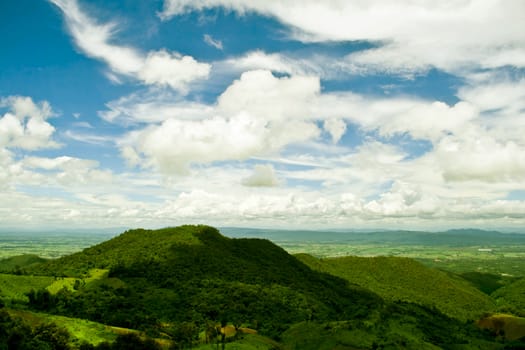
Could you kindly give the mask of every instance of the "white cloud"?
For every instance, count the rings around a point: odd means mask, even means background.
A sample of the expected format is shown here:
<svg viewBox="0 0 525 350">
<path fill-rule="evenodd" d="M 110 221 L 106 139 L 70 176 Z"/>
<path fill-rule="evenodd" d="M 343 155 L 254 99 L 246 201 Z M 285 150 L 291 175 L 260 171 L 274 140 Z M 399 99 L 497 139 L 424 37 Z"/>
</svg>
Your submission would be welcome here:
<svg viewBox="0 0 525 350">
<path fill-rule="evenodd" d="M 0 100 L 0 107 L 5 107 L 9 108 L 11 112 L 5 113 L 0 119 L 0 147 L 14 148 L 18 148 L 26 150 L 35 150 L 45 148 L 55 148 L 59 146 L 52 138 L 55 128 L 45 120 L 53 115 L 51 108 L 47 102 L 42 102 L 36 105 L 30 97 L 12 96 Z"/>
<path fill-rule="evenodd" d="M 233 69 L 241 71 L 258 70 L 266 70 L 279 73 L 285 73 L 297 75 L 306 75 L 307 73 L 320 72 L 318 69 L 308 69 L 303 62 L 286 56 L 286 55 L 279 53 L 273 53 L 269 54 L 261 50 L 257 50 L 246 53 L 242 56 L 227 59 L 224 61 L 215 62 L 214 66 L 218 67 L 222 70 L 229 70 Z"/>
<path fill-rule="evenodd" d="M 310 101 L 315 100 L 320 92 L 320 81 L 317 77 L 298 76 L 278 78 L 274 77 L 271 72 L 262 70 L 256 70 L 243 73 L 240 78 L 232 83 L 221 95 L 218 99 L 218 108 L 219 112 L 228 115 L 239 113 L 239 111 L 246 111 L 252 116 L 262 120 L 281 120 L 292 119 L 300 120 L 309 118 L 311 116 L 310 105 Z"/>
<path fill-rule="evenodd" d="M 153 51 L 146 55 L 134 48 L 120 45 L 114 44 L 117 24 L 113 23 L 99 24 L 81 10 L 76 0 L 50 0 L 63 11 L 69 30 L 80 50 L 89 56 L 103 61 L 108 64 L 113 73 L 132 77 L 140 80 L 146 84 L 165 85 L 185 92 L 191 82 L 208 77 L 211 66 L 205 63 L 201 63 L 189 56 L 183 56 L 175 52 L 169 52 L 165 50 Z M 112 81 L 119 82 L 118 76 Z"/>
<path fill-rule="evenodd" d="M 213 117 L 215 112 L 213 106 L 206 105 L 201 103 L 193 102 L 179 99 L 181 98 L 170 91 L 155 89 L 149 89 L 148 91 L 135 93 L 110 102 L 106 104 L 108 110 L 99 112 L 100 117 L 105 120 L 112 123 L 128 124 L 153 123 L 161 122 L 172 118 L 188 120 L 200 120 Z"/>
<path fill-rule="evenodd" d="M 167 85 L 177 90 L 184 91 L 189 83 L 196 79 L 205 78 L 209 75 L 210 65 L 197 62 L 192 56 L 183 56 L 177 53 L 170 53 L 164 50 L 154 52 L 149 52 L 137 76 L 147 84 L 152 84 Z"/>
<path fill-rule="evenodd" d="M 524 113 L 525 107 L 525 79 L 514 80 L 506 79 L 497 79 L 493 78 L 488 80 L 475 81 L 473 85 L 466 85 L 459 89 L 458 97 L 475 105 L 483 112 L 497 111 L 498 115 L 516 115 Z"/>
<path fill-rule="evenodd" d="M 279 180 L 277 178 L 274 167 L 269 164 L 262 165 L 260 164 L 256 164 L 253 170 L 253 173 L 242 181 L 242 185 L 250 187 L 271 187 L 279 185 Z"/>
<path fill-rule="evenodd" d="M 322 79 L 333 80 L 341 80 L 348 78 L 356 73 L 356 69 L 342 60 L 340 56 L 332 56 L 319 53 L 305 54 L 304 53 L 298 54 L 283 52 L 278 52 L 268 53 L 260 49 L 245 53 L 240 56 L 231 57 L 223 60 L 213 62 L 214 71 L 226 74 L 238 74 L 246 71 L 255 70 L 267 70 L 276 73 L 282 73 L 291 75 L 308 76 L 315 76 Z"/>
<path fill-rule="evenodd" d="M 182 121 L 174 119 L 170 119 L 157 126 L 149 127 L 141 131 L 131 133 L 123 144 L 123 156 L 127 156 L 130 161 L 137 163 L 136 155 L 141 154 L 147 158 L 141 163 L 146 166 L 160 169 L 164 174 L 188 172 L 188 166 L 193 163 L 207 163 L 226 160 L 245 160 L 252 156 L 277 151 L 288 144 L 307 140 L 318 135 L 318 130 L 316 126 L 310 123 L 298 121 L 277 124 L 268 124 L 263 120 L 259 120 L 250 115 L 242 113 L 229 118 L 217 117 L 202 121 Z M 286 132 L 287 128 L 292 132 Z"/>
<path fill-rule="evenodd" d="M 379 143 L 372 136 L 354 153 L 329 164 L 311 179 L 329 186 L 352 179 L 374 188 L 374 183 L 381 184 L 408 176 L 418 183 L 431 182 L 432 191 L 440 191 L 446 182 L 459 181 L 463 183 L 473 181 L 506 183 L 518 180 L 523 173 L 521 155 L 524 145 L 521 139 L 523 102 L 520 81 L 509 81 L 495 85 L 502 95 L 501 99 L 490 97 L 481 84 L 463 88 L 458 95 L 463 99 L 454 105 L 405 97 L 375 98 L 349 93 L 321 93 L 318 78 L 299 76 L 277 78 L 267 71 L 251 71 L 243 74 L 227 88 L 214 104 L 206 104 L 171 101 L 169 97 L 161 95 L 158 101 L 153 95 L 141 101 L 139 94 L 111 103 L 113 118 L 128 118 L 132 121 L 155 123 L 130 133 L 119 141 L 122 154 L 129 164 L 158 169 L 166 175 L 189 172 L 191 165 L 208 165 L 218 161 L 244 160 L 256 157 L 279 158 L 278 154 L 293 144 L 315 140 L 320 136 L 319 120 L 335 144 L 341 138 L 350 122 L 362 132 L 376 133 L 387 140 Z M 413 139 L 429 141 L 430 149 L 413 162 L 405 161 L 410 154 L 386 143 L 390 137 L 408 135 Z M 325 157 L 338 157 L 349 150 L 343 147 L 331 156 L 328 150 L 329 145 L 320 144 L 317 152 L 325 152 Z M 307 152 L 303 144 L 301 152 Z M 503 122 L 494 123 L 495 118 Z"/>
<path fill-rule="evenodd" d="M 438 145 L 435 154 L 443 170 L 443 175 L 446 181 L 468 181 L 477 180 L 487 182 L 509 181 L 514 183 L 525 179 L 525 145 L 510 141 L 500 141 L 496 139 L 489 134 L 478 131 L 467 134 L 463 134 L 461 138 L 452 136 L 444 138 Z"/>
<path fill-rule="evenodd" d="M 457 131 L 465 127 L 467 123 L 478 116 L 476 107 L 467 102 L 461 101 L 452 106 L 442 102 L 422 100 L 402 97 L 382 98 L 375 98 L 348 93 L 322 94 L 319 99 L 314 100 L 316 115 L 320 115 L 326 118 L 344 118 L 353 122 L 365 129 L 379 131 L 381 135 L 390 136 L 397 134 L 409 133 L 414 139 L 426 139 L 434 141 L 451 132 Z"/>
<path fill-rule="evenodd" d="M 211 35 L 207 34 L 204 34 L 203 39 L 205 43 L 219 50 L 223 50 L 223 46 L 222 41 L 214 39 Z"/>
<path fill-rule="evenodd" d="M 175 116 L 165 120 L 159 125 L 151 125 L 142 130 L 132 132 L 121 143 L 122 154 L 130 164 L 139 164 L 160 169 L 165 174 L 187 172 L 190 164 L 199 164 L 228 160 L 243 160 L 251 157 L 280 151 L 284 146 L 313 139 L 321 132 L 314 122 L 309 120 L 309 115 L 303 107 L 309 99 L 315 97 L 319 90 L 319 79 L 305 77 L 277 78 L 265 71 L 246 72 L 220 96 L 211 117 L 204 116 L 201 120 L 189 120 Z M 144 161 L 139 161 L 141 155 L 145 157 Z"/>
<path fill-rule="evenodd" d="M 325 131 L 327 131 L 331 136 L 334 144 L 338 142 L 344 134 L 346 131 L 347 126 L 345 122 L 343 120 L 333 118 L 335 119 L 329 119 L 325 120 L 323 127 Z"/>
<path fill-rule="evenodd" d="M 81 133 L 70 130 L 66 130 L 62 135 L 69 139 L 80 142 L 85 143 L 96 145 L 100 145 L 111 144 L 115 143 L 115 137 L 109 136 L 103 136 L 98 134 L 92 133 Z"/>
<path fill-rule="evenodd" d="M 21 165 L 26 169 L 33 171 L 39 171 L 43 170 L 47 172 L 43 178 L 40 173 L 35 174 L 41 179 L 45 179 L 47 183 L 39 182 L 39 186 L 50 185 L 57 185 L 64 186 L 70 189 L 74 187 L 89 185 L 90 186 L 102 186 L 100 185 L 111 183 L 113 174 L 109 171 L 98 169 L 99 165 L 97 161 L 85 159 L 81 159 L 67 156 L 61 156 L 56 158 L 36 157 L 27 157 L 22 160 Z"/>
<path fill-rule="evenodd" d="M 315 0 L 282 2 L 277 0 L 262 1 L 212 0 L 189 1 L 185 0 L 165 0 L 161 18 L 165 19 L 194 10 L 200 11 L 208 8 L 221 7 L 243 14 L 251 11 L 276 18 L 288 26 L 296 39 L 307 41 L 360 41 L 365 40 L 380 43 L 381 47 L 349 55 L 347 64 L 357 71 L 366 72 L 370 70 L 408 74 L 434 67 L 456 73 L 478 67 L 490 68 L 508 66 L 525 67 L 525 38 L 521 34 L 525 20 L 525 4 L 519 0 L 496 0 L 472 1 L 452 0 L 438 3 L 432 0 L 414 1 L 406 0 L 393 2 L 386 0 L 360 1 L 333 0 L 320 2 Z"/>
</svg>

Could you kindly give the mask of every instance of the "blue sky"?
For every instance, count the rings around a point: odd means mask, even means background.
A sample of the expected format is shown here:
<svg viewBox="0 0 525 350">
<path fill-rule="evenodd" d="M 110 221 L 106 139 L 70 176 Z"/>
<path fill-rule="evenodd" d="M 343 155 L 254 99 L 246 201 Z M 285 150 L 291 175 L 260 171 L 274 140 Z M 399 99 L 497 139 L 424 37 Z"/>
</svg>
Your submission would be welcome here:
<svg viewBox="0 0 525 350">
<path fill-rule="evenodd" d="M 204 223 L 221 226 L 436 229 L 454 227 L 522 228 L 525 221 L 525 40 L 525 5 L 520 1 L 397 1 L 282 1 L 184 0 L 144 1 L 22 0 L 0 3 L 0 69 L 0 221 L 6 227 L 32 228 L 107 227 L 156 227 L 189 223 Z"/>
</svg>

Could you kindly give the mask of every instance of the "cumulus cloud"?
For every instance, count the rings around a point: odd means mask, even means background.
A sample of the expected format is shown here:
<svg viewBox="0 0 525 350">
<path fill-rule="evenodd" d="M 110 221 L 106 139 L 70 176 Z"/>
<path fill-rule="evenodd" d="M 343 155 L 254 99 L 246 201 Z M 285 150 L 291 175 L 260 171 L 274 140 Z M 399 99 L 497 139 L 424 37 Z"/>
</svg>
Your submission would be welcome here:
<svg viewBox="0 0 525 350">
<path fill-rule="evenodd" d="M 46 185 L 60 185 L 68 188 L 87 185 L 92 186 L 98 186 L 111 183 L 112 179 L 112 172 L 105 170 L 101 170 L 97 161 L 87 159 L 83 159 L 66 156 L 55 157 L 57 158 L 35 157 L 26 157 L 21 161 L 21 165 L 26 169 L 34 171 L 46 171 L 45 177 L 39 176 L 41 173 L 37 173 L 40 186 Z"/>
<path fill-rule="evenodd" d="M 277 186 L 279 183 L 273 166 L 269 164 L 263 165 L 259 164 L 254 166 L 253 173 L 245 179 L 243 179 L 242 184 L 249 187 L 270 187 Z"/>
<path fill-rule="evenodd" d="M 15 148 L 19 148 L 27 150 L 35 150 L 45 148 L 54 148 L 59 146 L 51 137 L 56 129 L 46 120 L 53 115 L 50 105 L 46 101 L 35 104 L 31 98 L 19 96 L 11 96 L 0 100 L 0 107 L 6 107 L 11 111 L 4 114 L 0 119 L 0 147 Z"/>
<path fill-rule="evenodd" d="M 390 136 L 398 134 L 409 133 L 413 138 L 418 139 L 439 140 L 443 135 L 463 129 L 467 123 L 477 118 L 478 112 L 477 107 L 463 100 L 452 106 L 440 101 L 431 101 L 405 97 L 375 98 L 345 92 L 341 93 L 323 94 L 320 98 L 313 101 L 315 114 L 330 118 L 344 118 L 351 121 L 365 129 L 378 130 L 381 135 Z"/>
<path fill-rule="evenodd" d="M 434 67 L 460 73 L 462 69 L 477 67 L 490 68 L 508 66 L 525 67 L 525 40 L 522 33 L 522 24 L 525 20 L 525 5 L 520 0 L 478 1 L 449 1 L 437 3 L 431 0 L 414 2 L 409 0 L 391 2 L 386 0 L 360 1 L 335 0 L 322 2 L 311 0 L 298 2 L 266 1 L 204 0 L 199 1 L 177 0 L 165 0 L 161 18 L 166 19 L 194 10 L 201 11 L 208 8 L 221 7 L 241 13 L 252 12 L 274 17 L 289 26 L 291 33 L 296 39 L 304 41 L 371 41 L 378 44 L 376 48 L 351 54 L 347 58 L 348 66 L 359 72 L 378 71 L 408 74 Z"/>
<path fill-rule="evenodd" d="M 157 84 L 170 86 L 174 89 L 180 90 L 184 90 L 187 85 L 194 80 L 207 77 L 210 70 L 210 65 L 200 63 L 190 56 L 183 56 L 177 53 L 170 53 L 164 50 L 153 52 L 149 52 L 137 76 L 147 84 Z"/>
<path fill-rule="evenodd" d="M 104 61 L 109 67 L 113 73 L 132 77 L 141 81 L 146 84 L 165 85 L 183 92 L 188 88 L 188 84 L 196 80 L 207 78 L 211 68 L 209 64 L 197 62 L 193 57 L 185 56 L 175 52 L 169 52 L 165 50 L 153 51 L 145 54 L 134 48 L 126 46 L 114 44 L 117 24 L 113 23 L 100 24 L 81 10 L 76 0 L 49 0 L 63 11 L 68 28 L 80 50 L 90 57 Z"/>
<path fill-rule="evenodd" d="M 320 83 L 319 78 L 307 76 L 297 76 L 278 78 L 274 77 L 271 72 L 263 70 L 256 70 L 243 73 L 240 78 L 232 83 L 221 95 L 218 99 L 218 110 L 222 113 L 231 115 L 243 111 L 249 111 L 249 114 L 261 120 L 282 120 L 291 119 L 299 120 L 304 119 L 311 114 L 309 101 L 315 100 L 320 92 Z"/>
<path fill-rule="evenodd" d="M 159 125 L 151 125 L 141 130 L 130 133 L 121 143 L 122 154 L 130 164 L 139 164 L 160 169 L 165 174 L 187 172 L 190 164 L 206 163 L 228 160 L 243 160 L 258 155 L 262 155 L 280 151 L 285 146 L 314 139 L 321 133 L 315 122 L 310 121 L 303 107 L 306 101 L 316 95 L 319 89 L 319 79 L 304 77 L 289 77 L 278 78 L 265 71 L 246 72 L 220 96 L 211 117 L 195 120 L 178 119 L 174 116 L 165 120 Z"/>
<path fill-rule="evenodd" d="M 487 182 L 509 181 L 513 182 L 525 179 L 525 146 L 512 141 L 502 141 L 498 140 L 486 133 L 479 131 L 464 135 L 460 138 L 452 136 L 443 139 L 439 144 L 436 150 L 435 154 L 443 169 L 443 175 L 446 181 L 468 181 L 477 180 Z"/>
</svg>

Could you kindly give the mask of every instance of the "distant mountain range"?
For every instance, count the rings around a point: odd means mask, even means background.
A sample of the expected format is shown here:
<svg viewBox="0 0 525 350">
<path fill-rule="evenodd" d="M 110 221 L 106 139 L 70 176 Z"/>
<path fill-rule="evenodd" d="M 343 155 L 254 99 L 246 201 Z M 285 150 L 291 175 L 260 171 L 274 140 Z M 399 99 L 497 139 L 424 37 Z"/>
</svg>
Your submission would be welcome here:
<svg viewBox="0 0 525 350">
<path fill-rule="evenodd" d="M 269 239 L 277 243 L 285 241 L 316 242 L 347 242 L 357 244 L 365 244 L 386 243 L 412 245 L 425 245 L 429 246 L 436 245 L 463 246 L 499 244 L 525 244 L 525 234 L 511 233 L 505 233 L 497 231 L 488 231 L 476 229 L 457 229 L 440 232 L 412 231 L 369 231 L 365 232 L 357 231 L 336 231 L 326 230 L 322 231 L 298 230 L 258 229 L 248 228 L 222 228 L 221 232 L 227 236 L 234 237 L 256 237 Z"/>
</svg>

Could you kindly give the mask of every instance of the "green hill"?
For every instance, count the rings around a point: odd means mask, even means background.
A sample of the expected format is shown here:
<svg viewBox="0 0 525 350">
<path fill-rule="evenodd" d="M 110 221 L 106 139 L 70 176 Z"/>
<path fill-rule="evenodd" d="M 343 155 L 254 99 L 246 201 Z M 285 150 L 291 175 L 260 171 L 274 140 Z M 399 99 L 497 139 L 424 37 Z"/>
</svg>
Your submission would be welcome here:
<svg viewBox="0 0 525 350">
<path fill-rule="evenodd" d="M 516 315 L 523 317 L 525 317 L 525 278 L 521 278 L 516 281 L 505 286 L 497 290 L 491 295 L 496 302 L 499 309 L 507 312 L 511 312 Z"/>
<path fill-rule="evenodd" d="M 308 255 L 302 254 L 296 256 L 303 262 L 316 270 L 330 273 L 343 278 L 350 282 L 371 290 L 387 300 L 411 302 L 436 308 L 445 314 L 462 320 L 477 319 L 484 313 L 492 310 L 496 307 L 490 297 L 483 293 L 466 281 L 454 275 L 438 270 L 427 267 L 413 259 L 396 257 L 349 257 L 318 259 Z"/>
<path fill-rule="evenodd" d="M 110 240 L 77 253 L 36 266 L 31 272 L 42 274 L 82 277 L 92 268 L 110 269 L 107 282 L 98 280 L 99 287 L 87 286 L 75 292 L 58 293 L 51 304 L 46 298 L 41 304 L 36 300 L 33 306 L 43 310 L 129 328 L 158 330 L 158 323 L 175 324 L 185 322 L 198 322 L 202 324 L 209 320 L 231 322 L 248 325 L 270 335 L 276 335 L 293 323 L 308 320 L 336 320 L 359 317 L 364 317 L 382 304 L 382 300 L 374 294 L 360 287 L 349 287 L 345 281 L 330 275 L 313 271 L 281 248 L 266 240 L 256 239 L 232 239 L 222 236 L 216 229 L 205 226 L 184 226 L 161 230 L 132 230 Z"/>
<path fill-rule="evenodd" d="M 216 334 L 217 325 L 229 325 L 230 329 L 254 328 L 260 336 L 267 336 L 276 341 L 275 348 L 299 349 L 438 348 L 455 349 L 484 348 L 503 348 L 487 333 L 481 332 L 471 323 L 449 317 L 433 307 L 434 299 L 419 299 L 421 290 L 405 299 L 394 297 L 401 294 L 405 282 L 409 288 L 415 288 L 413 280 L 418 273 L 424 274 L 421 283 L 434 283 L 427 286 L 445 291 L 450 298 L 457 297 L 449 289 L 457 293 L 458 299 L 468 293 L 470 303 L 451 303 L 459 308 L 477 305 L 484 311 L 486 296 L 468 284 L 449 287 L 452 279 L 444 273 L 429 274 L 429 270 L 410 260 L 375 260 L 362 265 L 375 265 L 360 277 L 364 281 L 366 273 L 385 271 L 392 276 L 400 271 L 413 277 L 391 278 L 391 291 L 380 281 L 364 283 L 358 279 L 352 280 L 344 273 L 350 260 L 318 260 L 308 256 L 294 257 L 268 240 L 258 239 L 233 239 L 222 236 L 216 229 L 206 226 L 183 226 L 159 230 L 132 230 L 78 253 L 31 267 L 28 272 L 41 275 L 57 276 L 57 281 L 72 281 L 74 285 L 51 293 L 48 288 L 29 293 L 29 310 L 93 321 L 109 325 L 138 330 L 151 337 L 167 339 L 178 344 L 196 344 L 203 334 Z M 240 339 L 230 348 L 251 349 L 261 348 L 251 341 L 266 339 L 251 337 L 250 346 L 238 347 Z"/>
<path fill-rule="evenodd" d="M 40 264 L 48 260 L 33 254 L 23 254 L 25 255 L 20 255 L 7 258 L 0 260 L 0 272 L 8 273 L 13 272 L 20 272 L 25 268 L 30 267 L 34 265 Z"/>
</svg>

